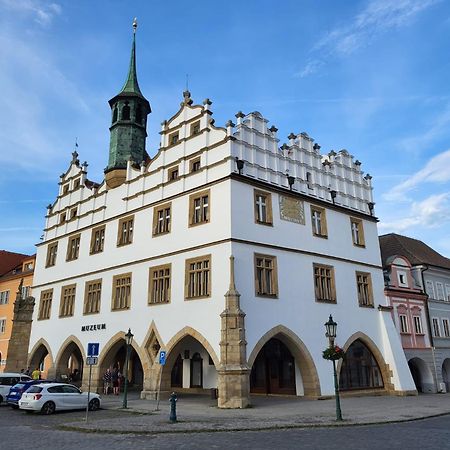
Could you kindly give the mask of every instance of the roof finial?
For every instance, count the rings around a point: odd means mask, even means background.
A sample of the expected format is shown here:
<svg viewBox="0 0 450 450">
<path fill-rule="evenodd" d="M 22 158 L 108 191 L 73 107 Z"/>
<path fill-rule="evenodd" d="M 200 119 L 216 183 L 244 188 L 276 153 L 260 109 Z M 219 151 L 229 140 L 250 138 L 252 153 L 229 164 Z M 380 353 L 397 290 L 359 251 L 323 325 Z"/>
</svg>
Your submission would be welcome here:
<svg viewBox="0 0 450 450">
<path fill-rule="evenodd" d="M 132 23 L 133 29 L 133 33 L 136 33 L 137 26 L 138 26 L 137 20 L 136 16 L 133 21 L 133 25 Z"/>
</svg>

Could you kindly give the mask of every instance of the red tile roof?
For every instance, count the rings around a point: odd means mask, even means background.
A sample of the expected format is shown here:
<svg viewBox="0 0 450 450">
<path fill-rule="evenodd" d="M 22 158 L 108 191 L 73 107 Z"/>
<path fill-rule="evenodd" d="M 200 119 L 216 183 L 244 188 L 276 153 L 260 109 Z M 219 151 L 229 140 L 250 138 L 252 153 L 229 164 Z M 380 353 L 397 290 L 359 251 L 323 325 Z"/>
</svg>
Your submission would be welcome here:
<svg viewBox="0 0 450 450">
<path fill-rule="evenodd" d="M 25 259 L 30 258 L 30 255 L 23 254 L 11 252 L 4 250 L 0 250 L 0 276 L 3 275 L 11 270 L 21 263 Z"/>
<path fill-rule="evenodd" d="M 394 233 L 390 233 L 379 237 L 380 246 L 383 265 L 386 265 L 386 262 L 389 257 L 398 255 L 406 257 L 412 265 L 417 265 L 424 264 L 447 269 L 450 269 L 450 259 L 443 256 L 421 241 Z"/>
</svg>

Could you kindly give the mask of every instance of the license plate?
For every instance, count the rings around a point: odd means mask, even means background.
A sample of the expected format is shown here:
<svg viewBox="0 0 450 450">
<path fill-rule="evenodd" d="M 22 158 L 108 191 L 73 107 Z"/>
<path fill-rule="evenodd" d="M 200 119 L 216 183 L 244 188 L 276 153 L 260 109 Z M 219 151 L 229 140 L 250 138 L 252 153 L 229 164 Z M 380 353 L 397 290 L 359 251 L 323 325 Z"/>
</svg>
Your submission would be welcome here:
<svg viewBox="0 0 450 450">
<path fill-rule="evenodd" d="M 28 402 L 21 402 L 21 405 L 24 406 L 28 405 Z"/>
</svg>

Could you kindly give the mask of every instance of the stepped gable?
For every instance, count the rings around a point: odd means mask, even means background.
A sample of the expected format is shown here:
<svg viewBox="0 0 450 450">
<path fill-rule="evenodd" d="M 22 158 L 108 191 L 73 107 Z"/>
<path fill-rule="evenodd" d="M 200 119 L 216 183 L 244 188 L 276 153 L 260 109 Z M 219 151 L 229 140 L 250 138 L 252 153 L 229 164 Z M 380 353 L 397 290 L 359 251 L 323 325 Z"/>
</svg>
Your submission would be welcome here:
<svg viewBox="0 0 450 450">
<path fill-rule="evenodd" d="M 443 268 L 450 269 L 450 260 L 419 240 L 393 233 L 390 233 L 379 237 L 383 265 L 385 265 L 388 258 L 392 256 L 399 255 L 406 257 L 410 261 L 412 265 L 425 264 Z"/>
<path fill-rule="evenodd" d="M 31 257 L 28 255 L 11 252 L 4 250 L 0 250 L 0 277 L 13 269 L 25 259 Z"/>
</svg>

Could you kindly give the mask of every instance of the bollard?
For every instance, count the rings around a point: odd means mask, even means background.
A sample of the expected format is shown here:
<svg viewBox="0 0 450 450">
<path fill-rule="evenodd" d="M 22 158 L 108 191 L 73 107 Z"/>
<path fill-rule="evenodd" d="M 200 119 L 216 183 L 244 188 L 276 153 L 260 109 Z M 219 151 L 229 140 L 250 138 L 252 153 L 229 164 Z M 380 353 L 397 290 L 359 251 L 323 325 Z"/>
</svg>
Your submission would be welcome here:
<svg viewBox="0 0 450 450">
<path fill-rule="evenodd" d="M 172 392 L 169 399 L 170 405 L 170 414 L 169 419 L 171 423 L 177 423 L 176 408 L 177 397 L 175 392 Z"/>
</svg>

